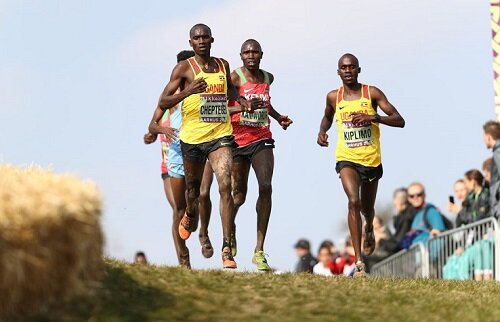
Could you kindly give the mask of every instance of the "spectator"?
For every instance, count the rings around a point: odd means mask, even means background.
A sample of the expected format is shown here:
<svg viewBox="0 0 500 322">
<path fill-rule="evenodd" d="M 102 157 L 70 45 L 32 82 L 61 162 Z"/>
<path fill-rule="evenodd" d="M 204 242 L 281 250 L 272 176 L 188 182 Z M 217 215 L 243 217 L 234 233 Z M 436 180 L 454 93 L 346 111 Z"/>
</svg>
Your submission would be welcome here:
<svg viewBox="0 0 500 322">
<path fill-rule="evenodd" d="M 332 255 L 331 248 L 334 244 L 328 241 L 324 241 L 321 245 L 318 251 L 318 262 L 313 268 L 313 273 L 318 275 L 329 276 L 333 276 L 332 271 L 331 273 L 330 267 L 333 261 Z"/>
<path fill-rule="evenodd" d="M 352 240 L 350 236 L 346 240 L 345 247 L 343 253 L 335 259 L 330 267 L 331 272 L 335 275 L 344 275 L 349 276 L 353 274 L 356 259 L 353 246 L 352 245 Z"/>
<path fill-rule="evenodd" d="M 297 255 L 299 259 L 298 263 L 297 263 L 295 271 L 298 272 L 306 272 L 311 273 L 313 272 L 313 268 L 317 261 L 312 255 L 310 251 L 310 244 L 308 240 L 304 239 L 300 239 L 295 246 L 295 250 Z"/>
<path fill-rule="evenodd" d="M 483 169 L 484 179 L 484 187 L 488 188 L 488 190 L 490 186 L 491 170 L 492 158 L 488 158 L 483 162 L 482 171 Z"/>
<path fill-rule="evenodd" d="M 439 212 L 435 206 L 426 202 L 425 186 L 418 182 L 413 182 L 408 188 L 408 195 L 410 204 L 416 209 L 416 213 L 412 223 L 411 229 L 417 232 L 411 244 L 415 244 L 419 242 L 426 243 L 429 238 L 439 235 L 441 231 L 445 231 L 445 225 Z M 424 212 L 426 215 L 426 221 L 424 218 Z"/>
<path fill-rule="evenodd" d="M 453 214 L 458 215 L 458 214 L 462 208 L 462 205 L 466 198 L 468 193 L 463 179 L 458 179 L 455 183 L 453 187 L 456 199 L 452 201 L 450 200 L 448 201 L 448 205 L 447 207 L 448 211 L 452 212 Z"/>
<path fill-rule="evenodd" d="M 448 258 L 443 268 L 443 279 L 469 279 L 473 272 L 474 280 L 488 280 L 492 279 L 493 273 L 493 239 L 489 232 L 482 236 L 477 234 L 482 230 L 471 229 L 464 233 L 463 237 L 458 236 L 466 241 L 464 250 L 463 244 L 456 248 L 454 254 Z M 481 219 L 488 217 L 490 213 L 488 188 L 483 187 L 484 179 L 479 170 L 470 170 L 465 173 L 464 182 L 469 193 L 457 218 L 457 227 L 469 224 Z"/>
<path fill-rule="evenodd" d="M 464 179 L 468 194 L 467 197 L 463 203 L 463 206 L 457 217 L 456 224 L 457 227 L 463 226 L 485 218 L 489 217 L 490 213 L 489 196 L 489 190 L 483 186 L 484 182 L 484 178 L 479 170 L 474 169 L 466 172 Z"/>
<path fill-rule="evenodd" d="M 500 154 L 500 123 L 496 121 L 489 121 L 483 125 L 484 135 L 484 140 L 485 144 L 488 149 L 492 149 L 493 154 L 490 171 L 490 207 L 492 215 L 498 218 L 500 214 Z"/>
<path fill-rule="evenodd" d="M 408 192 L 406 188 L 399 188 L 394 191 L 393 198 L 393 206 L 397 213 L 393 220 L 394 224 L 395 232 L 389 239 L 384 242 L 386 248 L 392 255 L 400 250 L 401 250 L 400 244 L 405 234 L 409 232 L 416 212 L 413 206 L 409 203 L 408 198 Z"/>
<path fill-rule="evenodd" d="M 324 246 L 328 246 L 330 249 L 332 256 L 333 260 L 334 259 L 339 256 L 340 256 L 339 250 L 337 248 L 334 244 L 333 241 L 329 240 L 325 240 L 320 244 L 320 248 L 322 248 Z M 318 255 L 319 257 L 319 254 Z M 319 258 L 318 259 L 319 261 Z"/>
<path fill-rule="evenodd" d="M 145 253 L 141 251 L 139 251 L 135 254 L 134 263 L 137 264 L 143 264 L 147 265 L 148 263 Z"/>
</svg>

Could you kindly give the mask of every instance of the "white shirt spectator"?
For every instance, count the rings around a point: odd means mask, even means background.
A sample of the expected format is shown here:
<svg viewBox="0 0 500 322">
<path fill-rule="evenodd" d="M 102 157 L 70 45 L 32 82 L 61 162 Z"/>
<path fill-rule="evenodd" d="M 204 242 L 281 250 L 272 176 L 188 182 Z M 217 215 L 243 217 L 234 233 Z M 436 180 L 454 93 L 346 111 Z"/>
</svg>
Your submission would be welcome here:
<svg viewBox="0 0 500 322">
<path fill-rule="evenodd" d="M 326 276 L 333 276 L 333 275 L 328 266 L 325 267 L 321 262 L 318 262 L 313 268 L 313 274 L 321 275 Z"/>
</svg>

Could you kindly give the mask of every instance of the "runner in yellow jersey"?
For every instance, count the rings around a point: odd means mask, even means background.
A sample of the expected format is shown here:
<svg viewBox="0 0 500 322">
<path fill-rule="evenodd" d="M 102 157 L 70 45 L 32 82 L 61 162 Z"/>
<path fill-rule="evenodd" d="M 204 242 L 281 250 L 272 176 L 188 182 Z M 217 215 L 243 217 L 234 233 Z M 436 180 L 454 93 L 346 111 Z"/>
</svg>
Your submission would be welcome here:
<svg viewBox="0 0 500 322">
<path fill-rule="evenodd" d="M 229 64 L 225 60 L 210 56 L 211 45 L 214 41 L 209 27 L 203 24 L 197 24 L 191 28 L 189 42 L 195 53 L 194 57 L 178 63 L 173 70 L 169 82 L 166 86 L 160 98 L 153 117 L 153 122 L 159 122 L 165 110 L 169 109 L 182 101 L 182 125 L 180 131 L 181 145 L 187 189 L 186 197 L 187 204 L 186 213 L 179 226 L 179 234 L 181 238 L 187 239 L 193 230 L 198 212 L 198 201 L 200 193 L 200 185 L 207 157 L 212 165 L 219 186 L 220 200 L 220 208 L 223 230 L 222 257 L 224 268 L 237 268 L 231 253 L 230 238 L 233 227 L 232 213 L 235 205 L 231 193 L 232 148 L 234 144 L 231 122 L 227 106 L 227 99 L 236 100 L 248 111 L 264 107 L 262 100 L 247 101 L 242 97 L 238 97 L 238 93 L 231 81 Z M 184 89 L 178 93 L 175 92 L 182 84 Z"/>
<path fill-rule="evenodd" d="M 375 241 L 373 230 L 374 207 L 379 180 L 383 173 L 381 160 L 379 123 L 394 127 L 404 127 L 405 121 L 396 109 L 387 99 L 383 92 L 376 87 L 362 84 L 358 82 L 358 75 L 361 70 L 357 58 L 351 54 L 344 54 L 338 61 L 338 72 L 343 84 L 338 90 L 333 90 L 327 94 L 326 107 L 321 123 L 317 141 L 320 146 L 328 147 L 328 132 L 335 118 L 338 130 L 338 137 L 336 149 L 336 170 L 340 175 L 343 188 L 348 198 L 348 223 L 356 258 L 354 277 L 365 277 L 365 265 L 362 258 L 361 247 L 362 224 L 361 213 L 365 218 L 363 249 L 366 255 L 371 255 L 375 248 Z M 382 117 L 376 112 L 378 107 L 387 115 Z"/>
</svg>

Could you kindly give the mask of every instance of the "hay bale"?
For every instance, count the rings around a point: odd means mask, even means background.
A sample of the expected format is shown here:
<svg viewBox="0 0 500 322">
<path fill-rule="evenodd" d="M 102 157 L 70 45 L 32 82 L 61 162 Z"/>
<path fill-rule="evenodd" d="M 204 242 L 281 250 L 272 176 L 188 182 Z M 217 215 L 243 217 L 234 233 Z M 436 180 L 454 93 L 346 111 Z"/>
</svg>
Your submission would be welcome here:
<svg viewBox="0 0 500 322">
<path fill-rule="evenodd" d="M 55 175 L 49 171 L 45 171 L 37 167 L 22 169 L 4 164 L 0 169 L 0 295 L 0 315 L 5 316 L 22 313 L 35 313 L 46 305 L 67 300 L 75 296 L 87 293 L 91 285 L 97 283 L 100 279 L 103 267 L 102 256 L 103 237 L 100 225 L 101 207 L 101 198 L 94 183 L 84 182 L 71 175 Z"/>
</svg>

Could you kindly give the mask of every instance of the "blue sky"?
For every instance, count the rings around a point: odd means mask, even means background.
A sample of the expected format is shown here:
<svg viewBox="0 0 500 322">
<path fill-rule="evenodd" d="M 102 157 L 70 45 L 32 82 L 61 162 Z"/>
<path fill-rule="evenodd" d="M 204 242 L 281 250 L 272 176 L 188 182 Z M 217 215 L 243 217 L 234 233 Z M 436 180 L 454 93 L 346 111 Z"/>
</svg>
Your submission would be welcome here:
<svg viewBox="0 0 500 322">
<path fill-rule="evenodd" d="M 259 39 L 265 52 L 262 67 L 276 76 L 271 91 L 274 108 L 293 119 L 294 123 L 286 133 L 274 124 L 272 128 L 277 143 L 273 211 L 266 244 L 270 264 L 282 270 L 292 269 L 296 260 L 292 246 L 299 237 L 310 238 L 314 251 L 323 239 L 330 238 L 337 242 L 345 238 L 346 199 L 334 170 L 335 127 L 330 131 L 331 145 L 327 150 L 315 144 L 327 92 L 340 84 L 336 71 L 336 60 L 346 51 L 358 56 L 363 69 L 359 80 L 380 87 L 405 118 L 407 126 L 403 129 L 381 128 L 382 155 L 385 173 L 380 185 L 377 204 L 379 208 L 390 202 L 393 189 L 419 179 L 426 185 L 429 200 L 444 209 L 453 182 L 469 169 L 478 168 L 489 155 L 482 142 L 482 123 L 494 117 L 489 16 L 489 3 L 463 0 L 421 1 L 314 1 L 309 3 L 281 0 L 271 1 L 255 0 L 250 7 L 249 1 L 190 2 L 72 1 L 0 1 L 0 118 L 0 162 L 21 165 L 36 163 L 59 172 L 70 172 L 98 183 L 104 197 L 105 207 L 103 222 L 107 240 L 106 254 L 129 261 L 136 250 L 144 250 L 153 263 L 175 265 L 176 261 L 170 232 L 171 214 L 164 197 L 159 171 L 160 146 L 144 146 L 142 138 L 159 94 L 168 80 L 177 51 L 188 48 L 188 30 L 195 23 L 204 22 L 211 26 L 215 40 L 211 54 L 228 59 L 232 69 L 241 65 L 238 54 L 241 43 L 248 38 Z M 241 270 L 254 270 L 250 262 L 256 236 L 256 183 L 252 173 L 247 202 L 241 209 L 237 219 L 239 247 L 238 262 Z M 210 260 L 202 259 L 196 237 L 188 240 L 194 268 L 219 268 L 221 264 L 218 253 Z M 214 206 L 210 232 L 215 248 L 220 249 L 221 233 L 215 186 L 212 190 Z"/>
</svg>

